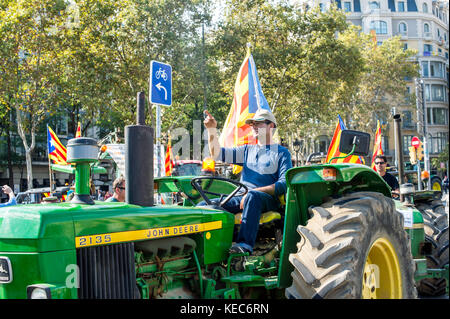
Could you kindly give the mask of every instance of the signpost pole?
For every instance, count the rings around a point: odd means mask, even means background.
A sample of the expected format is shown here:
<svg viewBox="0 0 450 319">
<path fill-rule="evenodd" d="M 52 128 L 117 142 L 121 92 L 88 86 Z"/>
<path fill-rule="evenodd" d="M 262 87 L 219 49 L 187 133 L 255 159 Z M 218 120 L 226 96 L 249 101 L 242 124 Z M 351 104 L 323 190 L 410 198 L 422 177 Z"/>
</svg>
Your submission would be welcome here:
<svg viewBox="0 0 450 319">
<path fill-rule="evenodd" d="M 162 157 L 161 142 L 161 106 L 172 106 L 172 67 L 168 64 L 152 60 L 150 64 L 150 102 L 156 106 L 156 176 L 159 177 L 163 176 L 163 168 L 164 166 Z M 157 203 L 159 203 L 160 198 L 158 195 L 157 199 Z"/>
<path fill-rule="evenodd" d="M 417 166 L 418 182 L 418 190 L 420 191 L 422 190 L 422 186 L 421 169 L 421 162 L 418 158 L 417 162 Z"/>
<path fill-rule="evenodd" d="M 156 104 L 156 137 L 157 157 L 157 175 L 158 177 L 162 176 L 161 173 L 161 109 L 159 104 Z"/>
<path fill-rule="evenodd" d="M 418 183 L 418 190 L 421 191 L 422 189 L 421 169 L 421 165 L 419 155 L 418 153 L 417 155 L 417 151 L 421 143 L 419 138 L 415 136 L 414 136 L 411 141 L 412 148 L 413 146 L 414 148 L 414 152 L 416 152 L 416 156 L 417 161 L 416 166 L 417 164 Z"/>
</svg>

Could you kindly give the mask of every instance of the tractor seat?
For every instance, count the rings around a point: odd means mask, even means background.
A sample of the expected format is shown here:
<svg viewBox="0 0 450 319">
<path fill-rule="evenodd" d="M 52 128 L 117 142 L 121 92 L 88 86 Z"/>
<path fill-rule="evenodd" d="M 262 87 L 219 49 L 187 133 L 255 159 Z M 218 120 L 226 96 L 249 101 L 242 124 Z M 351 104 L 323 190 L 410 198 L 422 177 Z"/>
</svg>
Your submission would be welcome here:
<svg viewBox="0 0 450 319">
<path fill-rule="evenodd" d="M 286 203 L 285 200 L 285 195 L 283 194 L 278 197 L 278 198 L 281 204 L 280 211 L 268 211 L 261 214 L 259 224 L 261 225 L 270 223 L 277 220 L 281 220 L 281 213 L 279 212 L 284 212 Z M 242 217 L 242 213 L 237 213 L 239 214 L 235 214 L 235 225 L 240 225 L 241 223 Z"/>
<path fill-rule="evenodd" d="M 268 211 L 263 213 L 262 212 L 259 223 L 261 225 L 266 224 L 272 222 L 276 220 L 281 220 L 281 215 L 279 212 L 275 211 Z M 239 214 L 235 214 L 235 225 L 237 225 L 241 224 L 242 214 L 243 213 L 237 213 Z"/>
</svg>

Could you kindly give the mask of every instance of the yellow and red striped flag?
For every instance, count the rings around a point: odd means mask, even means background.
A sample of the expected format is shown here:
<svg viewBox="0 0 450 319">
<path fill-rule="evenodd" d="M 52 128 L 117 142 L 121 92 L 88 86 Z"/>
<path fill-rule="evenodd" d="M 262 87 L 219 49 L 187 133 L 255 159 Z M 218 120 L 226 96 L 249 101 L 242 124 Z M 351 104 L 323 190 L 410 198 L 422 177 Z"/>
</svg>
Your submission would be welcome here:
<svg viewBox="0 0 450 319">
<path fill-rule="evenodd" d="M 334 134 L 327 153 L 326 163 L 329 163 L 330 160 L 335 157 L 342 157 L 348 155 L 339 151 L 339 146 L 341 134 L 342 130 L 346 130 L 345 124 L 339 114 L 338 116 L 338 123 L 335 130 Z M 353 155 L 343 158 L 337 158 L 332 160 L 331 163 L 354 163 L 363 164 L 363 161 L 360 156 Z"/>
<path fill-rule="evenodd" d="M 376 132 L 374 145 L 372 158 L 371 167 L 372 168 L 376 171 L 375 163 L 375 159 L 377 155 L 384 155 L 384 153 L 382 147 L 382 141 L 381 128 L 379 120 L 377 122 L 377 127 Z"/>
<path fill-rule="evenodd" d="M 51 128 L 47 125 L 47 130 L 48 140 L 47 138 L 48 146 L 48 154 L 50 159 L 54 161 L 55 164 L 66 165 L 68 164 L 66 163 L 67 157 L 67 151 L 66 149 L 60 141 L 57 136 Z"/>
<path fill-rule="evenodd" d="M 259 80 L 255 64 L 249 48 L 247 54 L 241 66 L 236 79 L 232 104 L 221 134 L 219 138 L 219 142 L 222 147 L 235 147 L 247 144 L 256 144 L 256 140 L 252 133 L 251 126 L 245 123 L 246 120 L 253 117 L 257 110 L 261 108 L 271 111 L 267 101 L 263 93 Z M 233 165 L 233 173 L 236 174 L 240 172 L 242 167 L 237 165 Z"/>
<path fill-rule="evenodd" d="M 173 158 L 171 146 L 171 141 L 169 136 L 168 146 L 167 147 L 165 159 L 165 176 L 171 176 L 173 171 L 174 163 L 172 159 Z"/>
<path fill-rule="evenodd" d="M 78 124 L 76 132 L 75 138 L 77 138 L 81 137 L 81 125 L 79 121 Z"/>
</svg>

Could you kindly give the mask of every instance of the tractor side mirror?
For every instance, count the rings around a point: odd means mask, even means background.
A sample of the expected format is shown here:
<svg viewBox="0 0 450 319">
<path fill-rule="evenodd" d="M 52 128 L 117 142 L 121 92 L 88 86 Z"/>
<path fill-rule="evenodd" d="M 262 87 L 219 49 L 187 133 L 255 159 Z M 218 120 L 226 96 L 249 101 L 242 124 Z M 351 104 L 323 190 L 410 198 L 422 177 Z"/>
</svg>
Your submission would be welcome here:
<svg viewBox="0 0 450 319">
<path fill-rule="evenodd" d="M 339 148 L 340 153 L 350 154 L 353 148 L 355 144 L 354 152 L 351 154 L 354 155 L 366 156 L 369 154 L 370 140 L 370 134 L 358 131 L 350 130 L 342 130 L 340 139 Z"/>
</svg>

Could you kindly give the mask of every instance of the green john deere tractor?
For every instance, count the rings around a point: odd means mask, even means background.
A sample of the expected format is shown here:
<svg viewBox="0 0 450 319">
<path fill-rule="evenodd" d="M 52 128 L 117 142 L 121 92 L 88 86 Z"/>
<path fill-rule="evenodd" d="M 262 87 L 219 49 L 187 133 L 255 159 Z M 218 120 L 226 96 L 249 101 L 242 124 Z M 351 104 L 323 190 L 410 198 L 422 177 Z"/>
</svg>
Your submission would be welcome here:
<svg viewBox="0 0 450 319">
<path fill-rule="evenodd" d="M 88 138 L 71 139 L 67 144 L 69 168 L 54 168 L 74 172 L 76 179 L 75 195 L 70 202 L 0 208 L 0 298 L 116 298 L 318 298 L 415 298 L 418 280 L 448 280 L 448 266 L 433 265 L 431 270 L 427 265 L 426 256 L 434 253 L 430 243 L 425 241 L 424 220 L 423 214 L 407 201 L 399 202 L 392 201 L 390 189 L 380 176 L 367 166 L 352 164 L 326 164 L 292 168 L 287 173 L 287 190 L 284 209 L 265 213 L 261 217 L 257 243 L 253 254 L 228 254 L 234 234 L 239 226 L 239 218 L 221 208 L 228 199 L 246 189 L 241 183 L 217 177 L 197 177 L 193 179 L 187 176 L 154 178 L 152 166 L 153 148 L 141 146 L 153 144 L 153 129 L 143 124 L 142 112 L 138 110 L 138 124 L 125 127 L 126 151 L 125 161 L 126 189 L 126 203 L 92 201 L 89 197 L 89 179 L 97 157 L 98 148 L 95 140 Z M 352 131 L 343 131 L 340 148 L 343 153 L 363 154 L 368 151 L 368 134 Z M 184 201 L 171 205 L 154 205 L 155 186 L 158 193 L 179 193 Z M 222 200 L 218 206 L 195 207 L 197 202 L 216 197 Z"/>
</svg>

